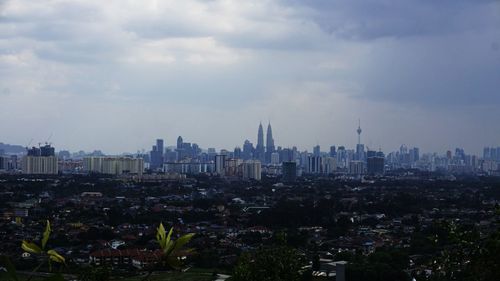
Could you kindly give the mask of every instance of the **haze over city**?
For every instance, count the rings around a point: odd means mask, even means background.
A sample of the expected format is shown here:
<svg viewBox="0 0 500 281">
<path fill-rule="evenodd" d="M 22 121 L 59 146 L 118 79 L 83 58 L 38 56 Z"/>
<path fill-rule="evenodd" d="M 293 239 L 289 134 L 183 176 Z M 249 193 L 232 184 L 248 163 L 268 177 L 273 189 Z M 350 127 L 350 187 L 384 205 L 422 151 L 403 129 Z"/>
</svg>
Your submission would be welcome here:
<svg viewBox="0 0 500 281">
<path fill-rule="evenodd" d="M 498 145 L 500 138 L 499 121 L 500 89 L 500 5 L 498 1 L 343 1 L 182 1 L 0 1 L 0 110 L 2 142 L 25 145 L 32 139 L 45 140 L 52 134 L 51 140 L 58 149 L 81 150 L 100 149 L 109 154 L 150 148 L 153 139 L 164 138 L 167 146 L 174 145 L 179 135 L 201 146 L 232 149 L 248 138 L 255 143 L 258 124 L 272 121 L 276 145 L 312 150 L 314 144 L 355 146 L 358 119 L 362 119 L 363 143 L 373 149 L 395 150 L 402 144 L 418 146 L 423 150 L 441 152 L 458 147 L 479 155 L 484 145 Z"/>
</svg>

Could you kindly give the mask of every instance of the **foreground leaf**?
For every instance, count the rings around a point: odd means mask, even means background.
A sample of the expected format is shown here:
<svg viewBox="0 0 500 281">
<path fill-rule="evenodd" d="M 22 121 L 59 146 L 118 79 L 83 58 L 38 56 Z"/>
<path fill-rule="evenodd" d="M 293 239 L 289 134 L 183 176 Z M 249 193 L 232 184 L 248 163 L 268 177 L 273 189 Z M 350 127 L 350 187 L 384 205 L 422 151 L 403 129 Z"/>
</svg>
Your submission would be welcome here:
<svg viewBox="0 0 500 281">
<path fill-rule="evenodd" d="M 185 244 L 189 243 L 189 242 L 195 234 L 194 233 L 191 233 L 184 235 L 176 240 L 175 243 L 175 247 L 174 245 L 173 252 L 174 252 L 182 248 Z"/>
<path fill-rule="evenodd" d="M 51 233 L 51 228 L 50 223 L 47 219 L 46 223 L 46 227 L 45 230 L 43 234 L 42 243 L 42 249 L 45 249 L 46 244 L 49 238 Z"/>
<path fill-rule="evenodd" d="M 47 253 L 49 256 L 50 260 L 54 261 L 55 262 L 61 263 L 65 263 L 65 258 L 58 253 L 54 250 L 51 250 L 47 251 Z"/>
<path fill-rule="evenodd" d="M 39 246 L 31 242 L 30 242 L 23 240 L 22 243 L 22 249 L 26 251 L 27 252 L 36 254 L 40 254 L 42 251 Z"/>
</svg>

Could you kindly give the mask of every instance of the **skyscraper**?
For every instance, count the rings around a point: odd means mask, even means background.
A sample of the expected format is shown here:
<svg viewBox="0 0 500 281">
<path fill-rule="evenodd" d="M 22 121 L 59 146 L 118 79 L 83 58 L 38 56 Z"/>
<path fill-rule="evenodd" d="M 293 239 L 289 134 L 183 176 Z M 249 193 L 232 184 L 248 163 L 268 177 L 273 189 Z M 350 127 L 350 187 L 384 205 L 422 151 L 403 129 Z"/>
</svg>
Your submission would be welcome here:
<svg viewBox="0 0 500 281">
<path fill-rule="evenodd" d="M 180 135 L 177 140 L 177 149 L 182 149 L 183 147 L 183 139 Z"/>
<path fill-rule="evenodd" d="M 271 161 L 271 156 L 273 152 L 275 152 L 274 140 L 273 138 L 271 124 L 269 123 L 267 128 L 266 141 L 266 163 L 270 163 Z"/>
<path fill-rule="evenodd" d="M 313 147 L 313 155 L 316 156 L 321 156 L 321 154 L 320 145 L 317 145 Z"/>
<path fill-rule="evenodd" d="M 243 147 L 242 156 L 243 159 L 246 160 L 250 160 L 254 155 L 254 149 L 253 145 L 249 140 L 245 140 Z"/>
<path fill-rule="evenodd" d="M 256 150 L 256 158 L 260 160 L 262 163 L 265 159 L 265 155 L 264 138 L 263 128 L 261 123 L 260 123 L 258 131 L 258 138 Z"/>
<path fill-rule="evenodd" d="M 156 145 L 152 146 L 152 150 L 150 153 L 150 168 L 154 170 L 157 169 L 162 168 L 164 160 L 163 154 L 164 150 L 164 143 L 163 139 L 157 139 L 156 141 Z"/>
</svg>

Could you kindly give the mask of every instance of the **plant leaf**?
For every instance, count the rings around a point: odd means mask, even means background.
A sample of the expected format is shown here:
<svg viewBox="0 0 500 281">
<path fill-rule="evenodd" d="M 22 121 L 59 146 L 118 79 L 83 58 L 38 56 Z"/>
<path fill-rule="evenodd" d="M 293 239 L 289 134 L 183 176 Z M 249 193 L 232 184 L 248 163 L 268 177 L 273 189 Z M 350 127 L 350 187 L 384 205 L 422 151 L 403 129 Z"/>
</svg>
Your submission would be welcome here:
<svg viewBox="0 0 500 281">
<path fill-rule="evenodd" d="M 162 223 L 160 223 L 159 228 L 158 226 L 157 231 L 156 238 L 161 248 L 164 249 L 166 234 L 165 228 L 164 227 Z"/>
<path fill-rule="evenodd" d="M 165 244 L 169 244 L 170 240 L 171 242 L 171 238 L 173 231 L 173 227 L 171 227 L 169 231 L 168 235 L 166 239 L 167 243 Z"/>
<path fill-rule="evenodd" d="M 65 263 L 65 258 L 58 253 L 54 250 L 51 250 L 47 251 L 47 253 L 49 256 L 50 260 L 60 263 Z"/>
<path fill-rule="evenodd" d="M 42 249 L 45 249 L 46 244 L 49 238 L 51 233 L 51 228 L 50 223 L 47 219 L 46 224 L 46 226 L 45 230 L 43 234 L 42 243 Z"/>
<path fill-rule="evenodd" d="M 175 241 L 175 244 L 173 248 L 173 252 L 177 251 L 182 248 L 185 244 L 189 243 L 189 242 L 195 234 L 194 233 L 191 233 L 184 235 L 179 238 Z"/>
<path fill-rule="evenodd" d="M 40 254 L 42 251 L 39 246 L 33 243 L 23 240 L 21 245 L 22 249 L 26 251 L 27 252 L 31 253 Z"/>
</svg>

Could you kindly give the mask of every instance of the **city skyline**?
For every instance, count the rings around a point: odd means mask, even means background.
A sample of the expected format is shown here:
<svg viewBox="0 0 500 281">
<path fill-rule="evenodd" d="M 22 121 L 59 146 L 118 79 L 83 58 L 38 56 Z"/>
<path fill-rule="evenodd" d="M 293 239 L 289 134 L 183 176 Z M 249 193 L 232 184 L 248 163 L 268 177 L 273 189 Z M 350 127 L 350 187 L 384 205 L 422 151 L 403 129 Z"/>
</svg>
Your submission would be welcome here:
<svg viewBox="0 0 500 281">
<path fill-rule="evenodd" d="M 270 162 L 270 154 L 279 147 L 284 149 L 296 147 L 300 151 L 306 151 L 313 153 L 317 147 L 321 148 L 321 153 L 328 153 L 332 145 L 336 147 L 341 146 L 356 151 L 358 146 L 361 145 L 361 149 L 365 151 L 372 151 L 393 152 L 397 151 L 402 147 L 415 147 L 420 148 L 422 153 L 435 153 L 443 155 L 458 148 L 463 149 L 465 148 L 448 143 L 448 147 L 441 151 L 433 151 L 422 149 L 422 146 L 415 144 L 401 143 L 395 147 L 383 149 L 384 145 L 375 146 L 371 144 L 369 145 L 363 142 L 364 127 L 362 128 L 360 119 L 358 119 L 358 125 L 353 130 L 356 139 L 354 143 L 345 144 L 343 143 L 330 143 L 320 144 L 319 142 L 313 143 L 309 146 L 303 147 L 296 145 L 283 145 L 279 142 L 276 144 L 274 139 L 270 120 L 268 123 L 266 133 L 264 133 L 262 122 L 259 123 L 259 126 L 254 138 L 250 137 L 246 138 L 242 137 L 243 141 L 235 145 L 226 147 L 205 145 L 202 143 L 194 141 L 189 138 L 190 144 L 201 145 L 200 148 L 205 152 L 209 149 L 216 149 L 216 151 L 226 150 L 231 151 L 236 148 L 243 149 L 248 140 L 251 144 L 255 144 L 254 148 L 257 154 L 255 159 L 260 159 L 262 163 Z M 72 150 L 65 147 L 59 147 L 59 145 L 51 141 L 53 136 L 52 134 L 44 141 L 36 141 L 32 139 L 25 145 L 0 141 L 0 143 L 24 146 L 28 149 L 29 148 L 41 147 L 48 144 L 58 146 L 58 151 L 69 151 L 74 152 L 83 151 L 87 152 L 100 151 L 108 155 L 113 155 L 134 154 L 138 152 L 145 153 L 152 151 L 165 152 L 167 148 L 178 149 L 183 142 L 183 136 L 171 137 L 176 141 L 167 142 L 164 137 L 156 137 L 156 143 L 150 150 L 151 145 L 149 142 L 145 147 L 133 149 L 126 151 L 107 151 L 98 147 L 85 150 L 80 148 Z M 475 150 L 464 149 L 468 154 L 480 156 L 484 153 L 484 149 L 491 146 L 492 147 L 500 146 L 499 144 L 485 144 Z M 272 150 L 268 149 L 271 144 Z M 259 149 L 259 142 L 261 146 Z"/>
<path fill-rule="evenodd" d="M 195 141 L 186 143 L 190 145 L 195 145 L 198 152 L 209 152 L 213 149 L 218 152 L 225 150 L 231 152 L 235 149 L 239 149 L 241 154 L 245 152 L 245 145 L 249 145 L 256 154 L 252 156 L 255 159 L 261 160 L 262 163 L 269 163 L 271 159 L 271 153 L 275 152 L 278 148 L 285 149 L 297 148 L 298 151 L 307 152 L 314 154 L 321 152 L 328 154 L 332 147 L 336 148 L 341 147 L 359 153 L 358 150 L 366 152 L 370 151 L 390 153 L 399 151 L 402 149 L 410 149 L 415 148 L 424 154 L 429 154 L 446 155 L 447 153 L 456 151 L 458 149 L 463 150 L 465 148 L 452 145 L 448 148 L 442 151 L 430 151 L 422 150 L 418 144 L 410 144 L 402 143 L 397 147 L 387 150 L 383 150 L 381 146 L 377 147 L 365 145 L 362 140 L 363 129 L 361 127 L 361 120 L 358 118 L 358 124 L 355 131 L 356 135 L 356 143 L 352 144 L 328 144 L 323 146 L 317 143 L 308 147 L 301 148 L 296 145 L 284 146 L 279 144 L 275 145 L 270 121 L 268 122 L 266 135 L 264 132 L 262 122 L 260 122 L 255 139 L 251 138 L 244 138 L 243 144 L 237 144 L 232 147 L 222 147 L 206 146 Z M 69 151 L 75 153 L 81 151 L 87 152 L 98 151 L 107 155 L 127 155 L 138 153 L 160 153 L 159 155 L 153 156 L 158 160 L 151 160 L 159 164 L 167 160 L 163 158 L 163 154 L 169 150 L 176 151 L 183 148 L 183 137 L 179 135 L 175 138 L 176 142 L 169 145 L 163 137 L 156 138 L 156 143 L 151 149 L 145 148 L 137 149 L 134 151 L 121 151 L 112 153 L 96 148 L 88 150 L 77 149 L 71 150 L 60 148 L 56 151 Z M 28 145 L 25 146 L 26 150 L 43 148 L 48 145 L 53 145 L 53 142 L 48 142 L 52 136 L 45 142 L 37 142 L 31 139 Z M 465 150 L 467 154 L 479 156 L 484 155 L 484 149 L 500 147 L 500 145 L 483 145 L 477 152 Z M 10 145 L 20 145 L 18 144 L 7 144 Z"/>
<path fill-rule="evenodd" d="M 255 123 L 272 119 L 275 144 L 287 147 L 295 145 L 301 149 L 311 149 L 316 144 L 323 146 L 356 144 L 355 128 L 358 118 L 362 120 L 364 144 L 389 152 L 403 144 L 420 147 L 424 151 L 441 152 L 459 147 L 479 155 L 483 146 L 498 145 L 500 138 L 497 122 L 500 118 L 500 96 L 496 93 L 500 87 L 500 38 L 497 30 L 500 25 L 499 1 L 423 1 L 403 3 L 379 1 L 356 3 L 349 1 L 306 1 L 280 0 L 238 4 L 225 1 L 145 1 L 124 3 L 120 1 L 39 1 L 35 3 L 10 0 L 0 2 L 0 110 L 2 142 L 25 145 L 32 139 L 44 141 L 53 133 L 51 140 L 57 147 L 74 151 L 100 149 L 108 153 L 133 152 L 139 149 L 149 150 L 151 139 L 164 138 L 168 146 L 175 143 L 175 137 L 181 135 L 207 147 L 231 149 L 248 138 L 255 142 Z"/>
</svg>

